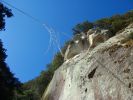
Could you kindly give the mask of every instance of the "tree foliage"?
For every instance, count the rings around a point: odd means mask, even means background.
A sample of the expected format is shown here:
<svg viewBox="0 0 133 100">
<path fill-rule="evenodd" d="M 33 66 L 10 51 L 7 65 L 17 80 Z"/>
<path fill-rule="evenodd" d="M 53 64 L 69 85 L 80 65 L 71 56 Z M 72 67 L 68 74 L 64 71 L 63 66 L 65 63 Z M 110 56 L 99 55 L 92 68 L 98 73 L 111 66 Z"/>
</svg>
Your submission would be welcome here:
<svg viewBox="0 0 133 100">
<path fill-rule="evenodd" d="M 94 22 L 85 21 L 76 25 L 75 26 L 72 30 L 73 30 L 73 34 L 75 35 L 76 34 L 80 34 L 82 32 L 86 33 L 88 30 L 94 28 L 107 29 L 111 32 L 111 36 L 113 36 L 119 31 L 126 27 L 132 22 L 133 22 L 133 11 L 131 11 L 127 12 L 128 13 L 122 15 L 118 14 L 108 18 L 103 18 Z"/>
<path fill-rule="evenodd" d="M 18 80 L 18 79 L 14 77 L 14 76 L 5 62 L 5 60 L 7 56 L 5 53 L 6 50 L 3 48 L 3 45 L 1 41 L 0 42 L 0 100 L 12 100 L 14 98 L 15 94 L 14 94 L 16 90 L 17 93 L 19 89 L 20 91 L 21 87 L 21 84 Z"/>
<path fill-rule="evenodd" d="M 86 21 L 82 22 L 84 23 L 80 23 L 75 26 L 72 30 L 73 30 L 73 34 L 75 35 L 76 34 L 80 34 L 82 32 L 86 32 L 90 29 L 94 27 L 93 23 Z"/>
<path fill-rule="evenodd" d="M 133 22 L 133 11 L 130 11 L 125 14 L 121 15 L 115 15 L 109 18 L 104 18 L 99 20 L 95 22 L 94 23 L 95 26 L 103 29 L 107 29 L 111 31 L 113 37 L 113 35 L 114 35 L 119 31 L 126 27 L 131 23 Z"/>
<path fill-rule="evenodd" d="M 64 60 L 62 59 L 64 59 L 60 53 L 58 52 L 55 56 L 52 62 L 51 63 L 47 65 L 47 70 L 41 72 L 41 74 L 36 78 L 28 82 L 23 85 L 24 91 L 27 91 L 32 90 L 32 93 L 34 97 L 32 97 L 29 99 L 29 96 L 25 94 L 24 96 L 25 100 L 41 100 L 39 99 L 41 98 L 43 94 L 50 82 L 53 76 L 55 70 L 60 67 L 60 66 L 63 62 Z M 23 98 L 22 96 L 21 98 Z M 32 98 L 34 99 L 31 99 Z"/>
<path fill-rule="evenodd" d="M 13 16 L 12 11 L 11 13 L 11 9 L 9 9 L 6 7 L 0 2 L 0 30 L 5 30 L 5 19 L 6 17 L 10 17 Z"/>
<path fill-rule="evenodd" d="M 21 83 L 17 80 L 19 79 L 15 78 L 13 74 L 10 70 L 8 66 L 5 61 L 7 56 L 5 52 L 7 51 L 3 48 L 3 44 L 0 38 L 0 100 L 14 100 L 12 99 L 16 96 L 15 93 L 17 93 L 21 92 Z M 5 30 L 5 17 L 11 17 L 13 14 L 12 15 L 11 10 L 6 7 L 1 3 L 0 4 L 0 31 Z"/>
</svg>

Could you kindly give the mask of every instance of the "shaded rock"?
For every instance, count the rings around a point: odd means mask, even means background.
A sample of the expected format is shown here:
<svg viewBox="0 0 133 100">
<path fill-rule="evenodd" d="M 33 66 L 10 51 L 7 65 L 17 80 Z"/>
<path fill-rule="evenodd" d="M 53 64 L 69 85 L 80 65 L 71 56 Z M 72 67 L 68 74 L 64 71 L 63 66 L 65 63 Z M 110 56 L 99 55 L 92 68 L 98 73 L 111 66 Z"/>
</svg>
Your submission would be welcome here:
<svg viewBox="0 0 133 100">
<path fill-rule="evenodd" d="M 93 48 L 95 47 L 101 43 L 102 43 L 109 39 L 110 37 L 110 32 L 107 30 L 102 30 L 104 29 L 101 30 L 97 29 L 93 30 L 95 29 L 91 30 L 92 31 L 89 30 L 87 34 L 87 38 L 89 42 L 90 46 L 88 47 Z M 91 33 L 92 33 L 92 34 L 91 35 Z"/>
</svg>

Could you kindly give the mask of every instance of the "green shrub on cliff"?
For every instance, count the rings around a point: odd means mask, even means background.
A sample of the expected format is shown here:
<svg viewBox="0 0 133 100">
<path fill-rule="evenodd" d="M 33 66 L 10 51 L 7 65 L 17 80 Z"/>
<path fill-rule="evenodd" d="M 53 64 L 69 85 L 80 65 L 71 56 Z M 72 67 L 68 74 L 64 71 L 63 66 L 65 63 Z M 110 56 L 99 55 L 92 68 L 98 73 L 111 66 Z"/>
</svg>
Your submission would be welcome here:
<svg viewBox="0 0 133 100">
<path fill-rule="evenodd" d="M 76 25 L 75 26 L 72 30 L 73 30 L 73 34 L 75 35 L 76 34 L 80 34 L 82 32 L 86 32 L 90 29 L 94 27 L 93 23 L 86 21 L 83 22 Z"/>
</svg>

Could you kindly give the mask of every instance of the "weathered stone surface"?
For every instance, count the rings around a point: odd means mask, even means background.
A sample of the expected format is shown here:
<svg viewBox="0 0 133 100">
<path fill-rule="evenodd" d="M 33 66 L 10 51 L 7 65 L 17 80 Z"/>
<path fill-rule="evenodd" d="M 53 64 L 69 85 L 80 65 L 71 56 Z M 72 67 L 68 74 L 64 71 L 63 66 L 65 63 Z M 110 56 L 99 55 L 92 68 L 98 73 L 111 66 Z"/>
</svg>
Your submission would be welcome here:
<svg viewBox="0 0 133 100">
<path fill-rule="evenodd" d="M 67 60 L 84 51 L 88 49 L 89 48 L 93 48 L 103 42 L 104 42 L 109 39 L 109 34 L 111 33 L 107 30 L 99 29 L 90 29 L 87 33 L 86 35 L 85 33 L 77 34 L 78 35 L 74 36 L 73 41 L 73 43 L 69 44 L 66 51 L 64 56 L 64 60 Z"/>
<path fill-rule="evenodd" d="M 73 39 L 73 43 L 69 44 L 65 53 L 64 58 L 65 61 L 69 59 L 82 52 L 85 50 L 87 50 L 89 48 L 89 44 L 87 40 L 87 36 L 83 33 L 75 35 Z"/>
<path fill-rule="evenodd" d="M 89 41 L 89 44 L 90 46 L 88 47 L 93 48 L 101 43 L 104 42 L 107 40 L 111 37 L 109 36 L 110 35 L 110 32 L 108 30 L 93 30 L 94 32 L 92 33 L 92 31 L 88 31 L 88 33 L 87 33 L 87 39 Z M 91 33 L 92 33 L 92 34 Z"/>
<path fill-rule="evenodd" d="M 63 63 L 63 65 L 57 70 L 56 71 L 53 78 L 48 87 L 42 98 L 42 100 L 133 100 L 133 44 L 133 40 L 129 40 L 128 38 L 131 32 L 133 32 L 133 24 L 132 24 L 128 27 L 124 30 L 124 31 L 117 35 L 111 38 L 105 42 L 97 46 L 92 50 L 88 50 L 79 54 Z"/>
</svg>

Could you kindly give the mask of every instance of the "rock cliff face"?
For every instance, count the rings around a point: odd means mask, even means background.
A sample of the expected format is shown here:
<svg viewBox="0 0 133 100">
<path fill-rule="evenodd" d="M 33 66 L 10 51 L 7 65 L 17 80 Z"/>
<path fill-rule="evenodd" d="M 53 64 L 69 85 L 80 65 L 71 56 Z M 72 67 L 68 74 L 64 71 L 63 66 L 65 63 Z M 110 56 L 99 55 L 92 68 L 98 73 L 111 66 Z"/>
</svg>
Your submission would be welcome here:
<svg viewBox="0 0 133 100">
<path fill-rule="evenodd" d="M 110 32 L 108 30 L 100 29 L 90 29 L 87 33 L 83 33 L 75 35 L 72 41 L 73 41 L 73 42 L 69 44 L 65 54 L 64 56 L 64 60 L 67 60 L 84 51 L 85 50 L 87 50 L 89 48 L 93 48 L 101 43 L 102 43 L 109 39 L 110 35 L 109 37 Z"/>
<path fill-rule="evenodd" d="M 79 34 L 81 35 L 76 35 L 74 39 L 73 37 L 73 41 L 72 39 L 73 42 L 69 44 L 67 48 L 65 53 L 64 58 L 65 61 L 71 58 L 85 50 L 87 50 L 89 47 L 89 43 L 87 39 L 87 36 L 83 34 Z"/>
<path fill-rule="evenodd" d="M 105 42 L 100 44 L 91 50 L 89 49 L 75 56 L 64 62 L 62 66 L 57 70 L 56 71 L 51 82 L 50 83 L 42 98 L 42 100 L 133 100 L 133 39 L 129 37 L 133 34 L 133 24 L 131 24 L 125 29 L 120 33 L 113 37 L 109 39 Z"/>
</svg>

